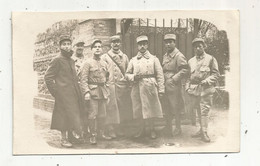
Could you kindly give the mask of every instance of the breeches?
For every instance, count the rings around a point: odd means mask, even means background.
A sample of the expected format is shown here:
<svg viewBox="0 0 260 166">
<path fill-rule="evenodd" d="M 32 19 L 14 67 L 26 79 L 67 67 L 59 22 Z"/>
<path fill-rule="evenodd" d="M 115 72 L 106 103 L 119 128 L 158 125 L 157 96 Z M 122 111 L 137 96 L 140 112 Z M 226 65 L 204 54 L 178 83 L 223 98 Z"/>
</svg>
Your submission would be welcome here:
<svg viewBox="0 0 260 166">
<path fill-rule="evenodd" d="M 95 100 L 97 99 L 90 99 L 88 102 L 89 107 L 88 118 L 89 119 L 103 118 L 106 117 L 106 101 L 105 99 L 99 100 L 101 99 Z"/>
</svg>

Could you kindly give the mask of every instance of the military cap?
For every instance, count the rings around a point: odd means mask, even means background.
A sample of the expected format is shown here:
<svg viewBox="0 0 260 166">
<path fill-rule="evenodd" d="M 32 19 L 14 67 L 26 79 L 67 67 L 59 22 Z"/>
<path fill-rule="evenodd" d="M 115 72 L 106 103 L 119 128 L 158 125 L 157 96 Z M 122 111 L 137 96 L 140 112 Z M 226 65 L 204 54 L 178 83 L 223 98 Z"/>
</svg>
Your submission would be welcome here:
<svg viewBox="0 0 260 166">
<path fill-rule="evenodd" d="M 140 35 L 142 36 L 138 36 L 136 39 L 137 43 L 141 42 L 142 41 L 148 41 L 148 37 L 144 35 Z"/>
<path fill-rule="evenodd" d="M 77 40 L 75 44 L 75 46 L 84 46 L 85 42 L 82 40 Z"/>
<path fill-rule="evenodd" d="M 203 43 L 205 46 L 205 43 L 203 39 L 201 38 L 196 38 L 192 41 L 192 45 L 194 45 L 194 43 L 199 42 Z"/>
<path fill-rule="evenodd" d="M 102 45 L 102 41 L 99 39 L 94 39 L 91 44 L 91 50 L 93 48 L 96 43 L 101 43 Z"/>
<path fill-rule="evenodd" d="M 71 42 L 71 39 L 69 35 L 61 35 L 59 39 L 59 43 L 61 46 L 61 42 L 67 40 Z"/>
<path fill-rule="evenodd" d="M 120 41 L 121 39 L 119 35 L 113 35 L 115 36 L 111 36 L 110 39 L 111 42 L 118 40 Z"/>
<path fill-rule="evenodd" d="M 176 35 L 174 34 L 167 34 L 164 36 L 164 40 L 172 40 L 176 41 Z"/>
</svg>

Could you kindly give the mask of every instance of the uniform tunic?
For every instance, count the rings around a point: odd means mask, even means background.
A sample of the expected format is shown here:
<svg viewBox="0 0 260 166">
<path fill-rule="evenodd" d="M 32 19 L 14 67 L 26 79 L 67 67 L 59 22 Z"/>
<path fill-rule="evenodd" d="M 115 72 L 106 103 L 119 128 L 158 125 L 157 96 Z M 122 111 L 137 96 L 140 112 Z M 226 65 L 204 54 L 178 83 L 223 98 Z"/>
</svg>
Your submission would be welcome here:
<svg viewBox="0 0 260 166">
<path fill-rule="evenodd" d="M 76 74 L 74 61 L 69 57 L 63 56 L 62 54 L 52 60 L 49 67 L 46 72 L 44 78 L 48 89 L 52 95 L 55 99 L 55 103 L 53 112 L 52 116 L 51 129 L 56 129 L 62 131 L 66 131 L 70 130 L 79 131 L 81 127 L 80 115 L 83 110 L 84 106 L 83 96 L 82 96 L 78 82 L 78 78 Z"/>
<path fill-rule="evenodd" d="M 108 71 L 106 62 L 105 62 L 101 59 L 94 56 L 92 57 L 94 58 L 87 59 L 82 68 L 79 74 L 81 87 L 84 95 L 89 92 L 91 98 L 89 102 L 89 107 L 90 105 L 89 112 L 89 119 L 94 119 L 98 117 L 102 118 L 106 116 L 106 99 L 107 101 L 109 95 L 109 91 L 107 87 L 107 79 Z"/>
<path fill-rule="evenodd" d="M 78 57 L 74 54 L 72 57 L 73 61 L 74 59 L 76 72 L 78 75 L 80 71 L 85 61 L 85 60 L 84 56 L 80 57 L 81 58 Z"/>
<path fill-rule="evenodd" d="M 214 84 L 216 83 L 219 76 L 218 64 L 215 58 L 212 56 L 208 54 L 205 53 L 201 56 L 195 56 L 189 60 L 188 64 L 189 64 L 191 74 L 189 79 L 186 85 L 186 91 L 190 94 L 191 100 L 190 105 L 190 109 L 197 108 L 202 130 L 205 131 L 207 130 L 207 123 L 208 115 L 210 108 L 212 104 L 212 98 L 215 91 Z M 206 85 L 200 85 L 201 81 L 202 81 L 204 80 L 206 81 Z"/>
<path fill-rule="evenodd" d="M 165 83 L 165 89 L 166 87 L 165 96 L 166 98 L 164 103 L 164 107 L 163 107 L 166 112 L 167 116 L 174 116 L 171 114 L 179 112 L 183 109 L 184 109 L 184 104 L 182 95 L 181 90 L 182 88 L 181 81 L 188 73 L 188 66 L 187 61 L 184 55 L 176 48 L 170 54 L 166 53 L 163 57 L 163 62 L 162 64 L 164 73 Z"/>
<path fill-rule="evenodd" d="M 219 76 L 218 64 L 215 58 L 212 56 L 208 54 L 204 53 L 202 56 L 198 57 L 199 56 L 194 56 L 194 57 L 190 59 L 188 63 L 190 68 L 190 78 L 187 84 L 187 89 L 188 93 L 197 96 L 204 96 L 208 94 L 213 94 L 215 91 L 214 84 L 216 83 Z M 207 85 L 202 86 L 201 87 L 200 82 L 204 80 L 207 82 Z"/>
<path fill-rule="evenodd" d="M 131 95 L 133 107 L 133 115 L 134 119 L 141 118 L 148 119 L 146 118 L 162 117 L 162 113 L 161 102 L 160 104 L 158 93 L 164 93 L 165 89 L 163 71 L 159 61 L 157 57 L 149 53 L 147 50 L 144 54 L 139 53 L 135 57 L 130 60 L 129 65 L 126 72 L 126 79 L 130 81 L 134 81 L 133 87 L 132 88 Z M 137 75 L 143 76 L 146 75 L 155 75 L 155 77 L 143 78 L 135 82 L 133 78 Z"/>
<path fill-rule="evenodd" d="M 102 59 L 108 64 L 109 78 L 109 88 L 110 92 L 109 101 L 107 104 L 107 112 L 106 123 L 109 124 L 117 124 L 121 122 L 119 121 L 123 121 L 130 120 L 132 116 L 131 101 L 130 94 L 130 90 L 128 84 L 128 83 L 125 78 L 125 72 L 127 68 L 129 61 L 127 55 L 123 54 L 120 50 L 116 52 L 112 50 L 109 50 L 107 54 L 102 55 Z M 118 66 L 119 64 L 120 68 Z"/>
</svg>

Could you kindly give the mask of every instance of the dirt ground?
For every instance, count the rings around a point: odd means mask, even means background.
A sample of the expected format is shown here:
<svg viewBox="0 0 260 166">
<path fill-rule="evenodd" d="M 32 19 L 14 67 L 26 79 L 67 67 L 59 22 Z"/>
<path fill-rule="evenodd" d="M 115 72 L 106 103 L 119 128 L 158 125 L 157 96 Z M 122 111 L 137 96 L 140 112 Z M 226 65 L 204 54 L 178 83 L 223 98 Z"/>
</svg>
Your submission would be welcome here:
<svg viewBox="0 0 260 166">
<path fill-rule="evenodd" d="M 79 149 L 128 149 L 135 148 L 133 149 L 152 148 L 159 148 L 164 147 L 169 145 L 174 146 L 179 148 L 196 147 L 201 147 L 206 146 L 209 144 L 216 144 L 219 137 L 225 137 L 227 131 L 228 117 L 228 110 L 218 108 L 213 108 L 210 113 L 209 129 L 208 133 L 211 139 L 211 143 L 206 143 L 202 142 L 200 138 L 191 138 L 191 134 L 195 133 L 198 129 L 198 127 L 190 125 L 182 125 L 182 135 L 175 137 L 171 138 L 167 137 L 162 134 L 162 127 L 157 127 L 157 131 L 158 137 L 157 139 L 153 140 L 146 136 L 138 139 L 135 139 L 131 137 L 135 131 L 135 127 L 134 129 L 132 124 L 132 126 L 125 127 L 124 133 L 127 136 L 107 141 L 103 140 L 98 140 L 98 145 L 90 145 L 89 142 L 82 144 L 74 144 L 72 148 Z M 58 148 L 63 148 L 60 144 L 60 132 L 54 130 L 50 130 L 51 113 L 46 111 L 40 110 L 35 110 L 35 124 L 36 130 L 46 141 L 50 146 Z"/>
</svg>

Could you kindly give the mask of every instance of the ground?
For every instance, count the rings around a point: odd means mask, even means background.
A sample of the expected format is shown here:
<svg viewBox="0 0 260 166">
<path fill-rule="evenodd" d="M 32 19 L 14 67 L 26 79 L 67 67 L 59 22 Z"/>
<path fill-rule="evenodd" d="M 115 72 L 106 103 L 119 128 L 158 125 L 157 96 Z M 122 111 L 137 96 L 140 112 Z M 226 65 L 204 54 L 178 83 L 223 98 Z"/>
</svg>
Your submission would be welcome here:
<svg viewBox="0 0 260 166">
<path fill-rule="evenodd" d="M 124 128 L 125 134 L 129 137 L 124 137 L 115 139 L 110 141 L 98 140 L 98 145 L 90 145 L 89 142 L 82 144 L 75 144 L 72 148 L 79 149 L 134 149 L 157 148 L 161 148 L 167 146 L 172 146 L 185 149 L 193 147 L 199 147 L 203 148 L 205 146 L 214 145 L 214 144 L 218 145 L 217 142 L 220 138 L 224 138 L 227 132 L 228 116 L 228 110 L 224 109 L 217 108 L 213 108 L 210 113 L 209 129 L 208 133 L 211 139 L 211 143 L 206 143 L 202 142 L 200 138 L 191 138 L 191 134 L 195 133 L 198 129 L 198 127 L 187 124 L 182 126 L 182 135 L 172 138 L 165 137 L 162 133 L 161 127 L 157 127 L 158 139 L 152 140 L 148 137 L 143 137 L 139 139 L 134 139 L 130 136 L 133 134 L 134 130 L 133 126 Z M 36 130 L 40 136 L 42 136 L 50 146 L 58 148 L 63 148 L 60 144 L 60 132 L 54 130 L 50 130 L 51 113 L 46 111 L 40 110 L 35 110 L 35 124 Z"/>
</svg>

